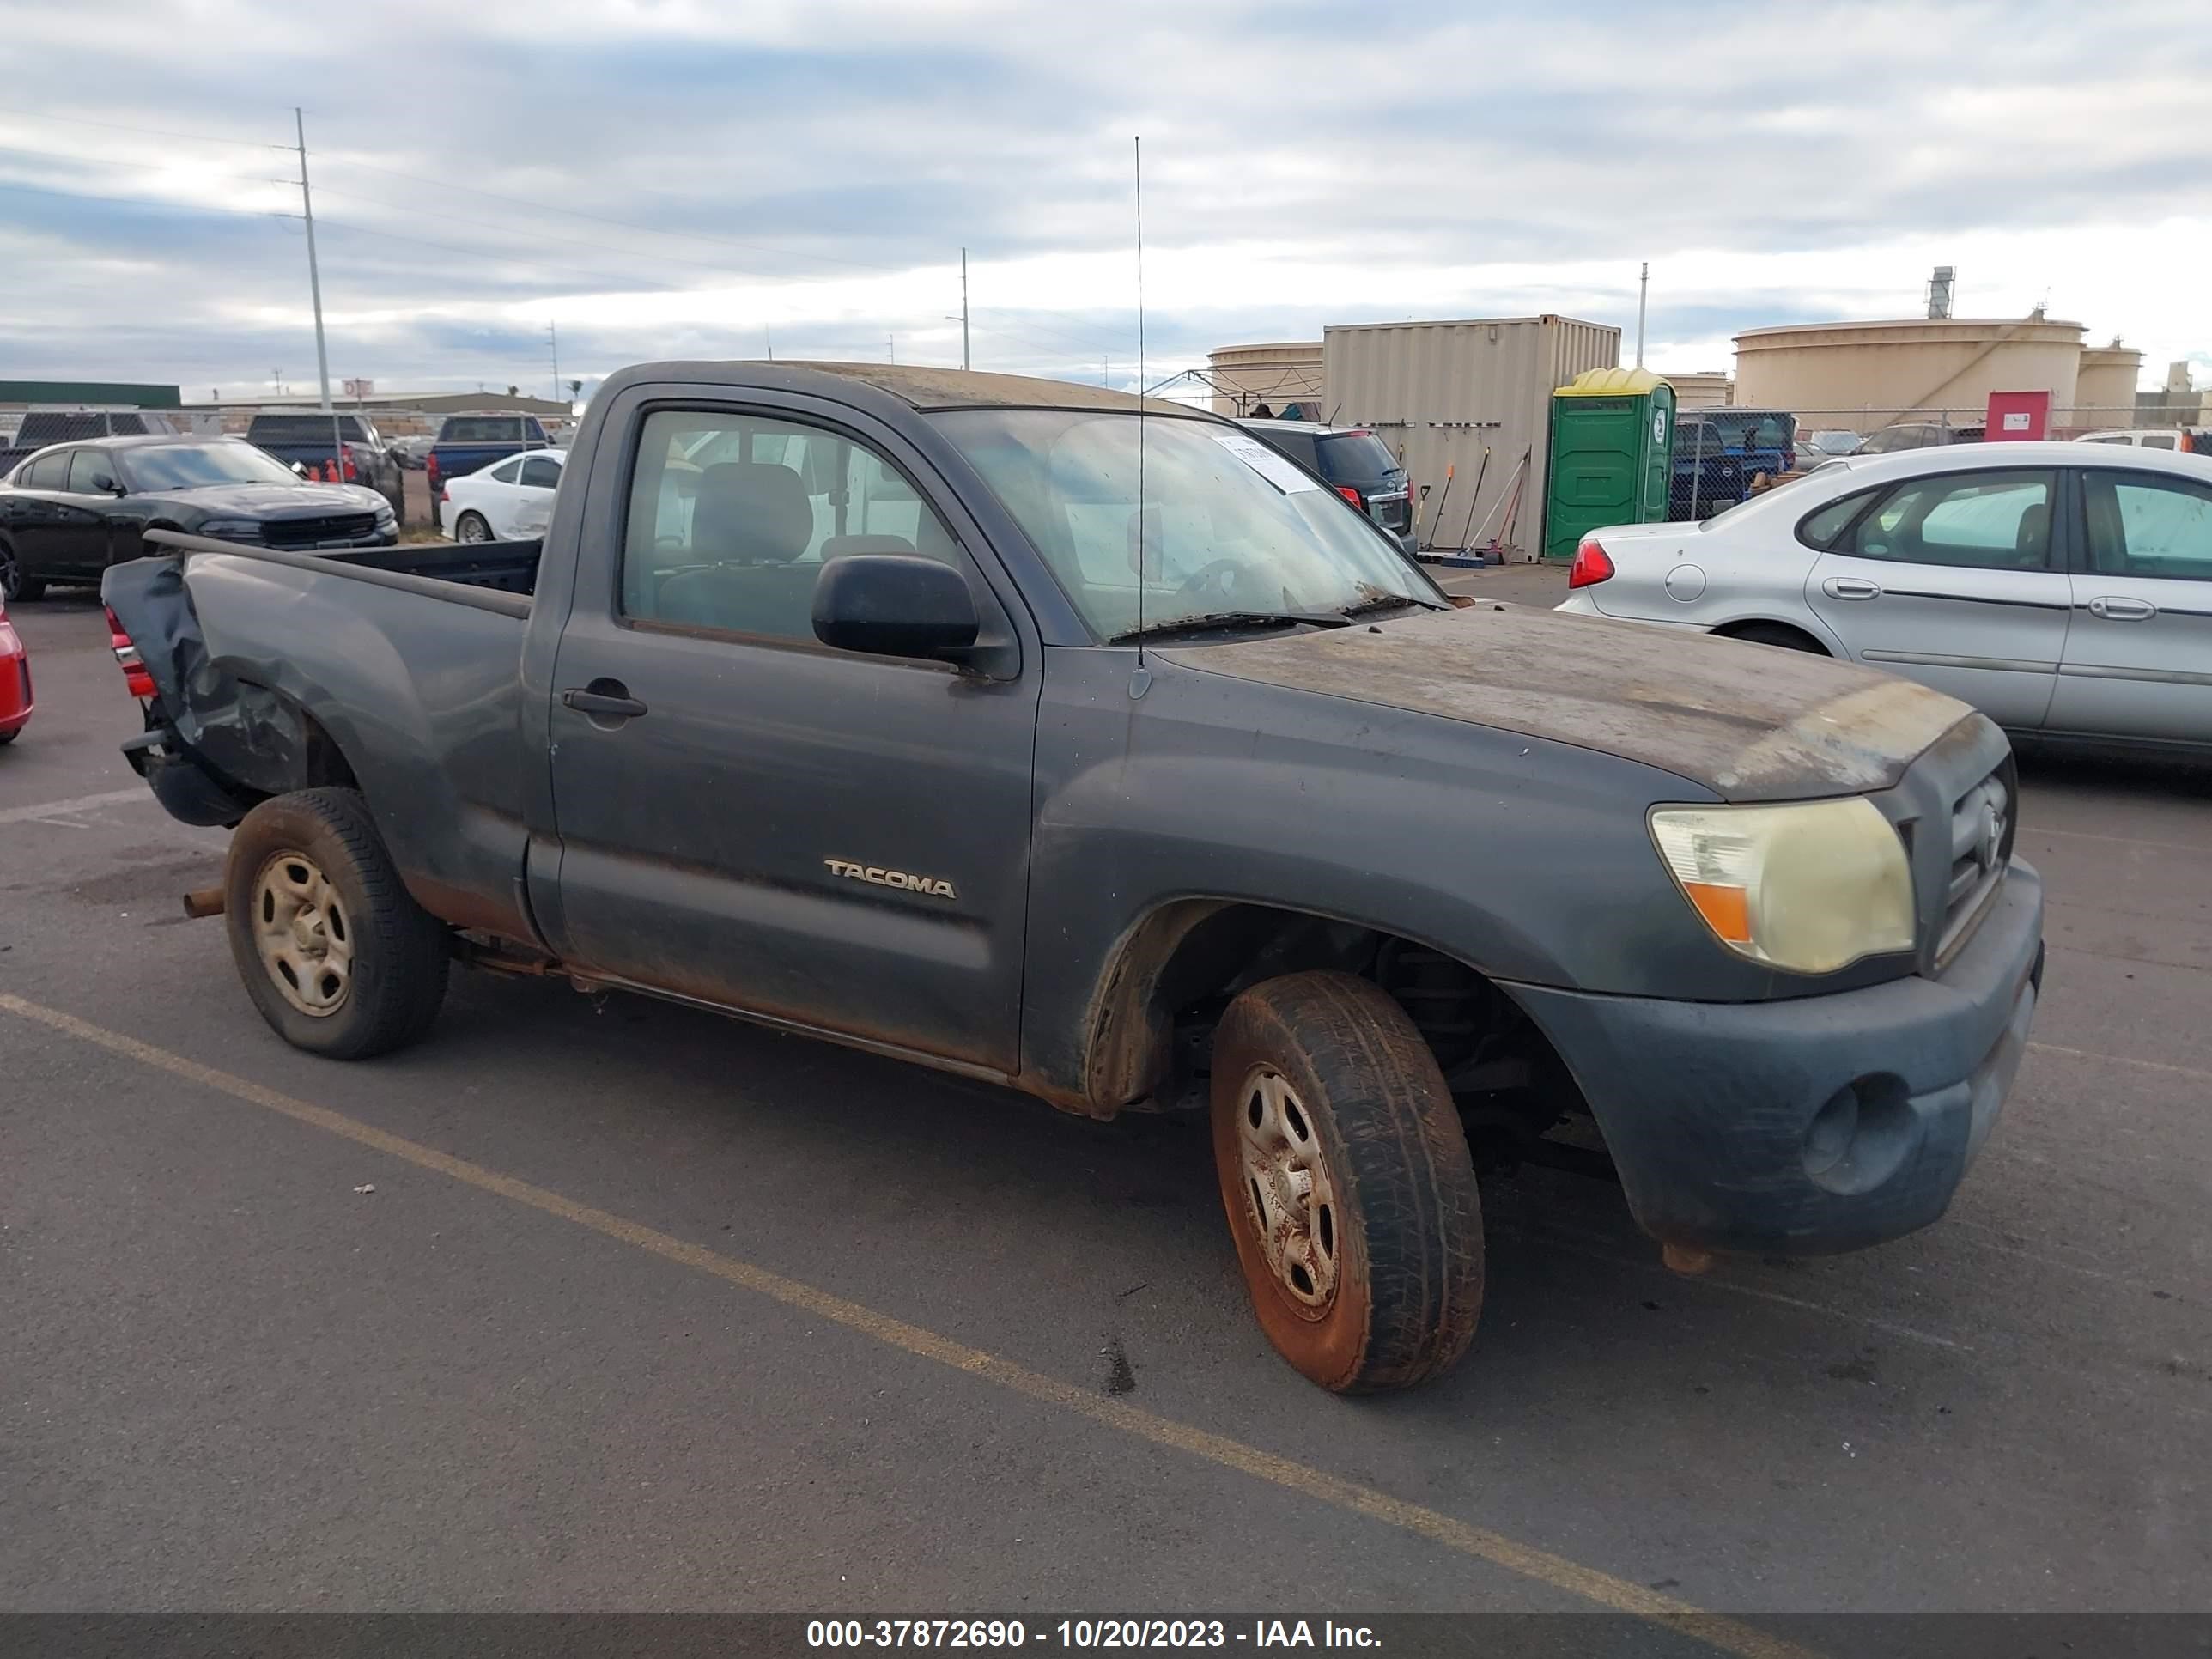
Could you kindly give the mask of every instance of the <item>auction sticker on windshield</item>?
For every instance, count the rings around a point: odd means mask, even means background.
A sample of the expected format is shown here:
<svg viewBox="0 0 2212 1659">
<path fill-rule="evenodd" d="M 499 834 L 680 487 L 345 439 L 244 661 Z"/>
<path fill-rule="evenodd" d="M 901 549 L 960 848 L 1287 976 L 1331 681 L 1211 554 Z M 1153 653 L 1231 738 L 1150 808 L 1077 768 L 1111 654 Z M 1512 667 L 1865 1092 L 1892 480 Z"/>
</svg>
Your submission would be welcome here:
<svg viewBox="0 0 2212 1659">
<path fill-rule="evenodd" d="M 1209 430 L 1208 435 L 1242 460 L 1285 494 L 1322 488 L 1321 484 L 1284 456 L 1261 441 L 1240 433 Z"/>
</svg>

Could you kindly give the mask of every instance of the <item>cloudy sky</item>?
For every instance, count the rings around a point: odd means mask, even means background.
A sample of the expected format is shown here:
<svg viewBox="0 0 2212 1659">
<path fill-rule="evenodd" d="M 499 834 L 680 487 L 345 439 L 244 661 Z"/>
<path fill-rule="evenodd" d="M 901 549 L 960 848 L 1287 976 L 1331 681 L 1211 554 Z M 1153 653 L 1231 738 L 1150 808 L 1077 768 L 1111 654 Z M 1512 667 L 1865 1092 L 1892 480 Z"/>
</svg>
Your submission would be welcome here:
<svg viewBox="0 0 2212 1659">
<path fill-rule="evenodd" d="M 1324 322 L 1558 312 L 1634 329 L 1638 262 L 1652 264 L 1648 361 L 1664 369 L 1728 367 L 1733 332 L 1759 324 L 1916 314 L 1931 265 L 1957 266 L 1960 315 L 2017 316 L 2036 305 L 2142 349 L 2148 380 L 2185 356 L 2212 377 L 2212 41 L 2202 0 L 2086 4 L 1436 4 L 1388 0 L 450 0 L 311 7 L 243 0 L 0 1 L 0 376 L 176 380 L 192 395 L 314 389 L 315 361 L 292 139 L 292 106 L 305 106 L 332 371 L 392 389 L 551 388 L 550 324 L 564 380 L 648 357 L 780 356 L 959 362 L 960 247 L 967 247 L 975 365 L 1132 384 L 1137 359 L 1130 138 L 1143 135 L 1149 380 L 1232 342 L 1317 337 Z"/>
</svg>

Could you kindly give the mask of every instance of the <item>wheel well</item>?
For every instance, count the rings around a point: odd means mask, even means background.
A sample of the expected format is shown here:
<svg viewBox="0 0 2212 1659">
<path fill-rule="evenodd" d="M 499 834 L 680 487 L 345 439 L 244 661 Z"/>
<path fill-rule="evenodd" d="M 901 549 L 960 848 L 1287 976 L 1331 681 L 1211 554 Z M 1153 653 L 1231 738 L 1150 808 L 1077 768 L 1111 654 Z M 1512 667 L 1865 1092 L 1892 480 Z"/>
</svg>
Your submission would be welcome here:
<svg viewBox="0 0 2212 1659">
<path fill-rule="evenodd" d="M 1376 982 L 1407 1008 L 1452 1090 L 1473 1138 L 1517 1143 L 1540 1134 L 1565 1113 L 1586 1111 L 1570 1072 L 1546 1036 L 1491 979 L 1471 964 L 1418 940 L 1329 917 L 1253 903 L 1186 899 L 1157 910 L 1126 942 L 1100 994 L 1089 1051 L 1087 1091 L 1093 1109 L 1109 1112 L 1141 1103 L 1159 1109 L 1202 1106 L 1209 1088 L 1212 1030 L 1228 1002 L 1252 983 L 1321 967 L 1351 972 Z"/>
<path fill-rule="evenodd" d="M 337 744 L 320 723 L 303 710 L 299 712 L 306 736 L 303 787 L 337 787 L 359 790 L 357 776 Z"/>
<path fill-rule="evenodd" d="M 234 774 L 222 780 L 231 793 L 252 801 L 324 786 L 359 789 L 358 778 L 338 744 L 321 723 L 289 697 L 256 682 L 238 681 L 237 724 L 241 732 L 252 732 L 250 754 L 231 760 L 227 769 Z"/>
<path fill-rule="evenodd" d="M 1762 619 L 1745 619 L 1721 625 L 1711 631 L 1718 637 L 1775 640 L 1778 636 L 1785 636 L 1793 642 L 1802 642 L 1798 647 L 1826 655 L 1832 654 L 1826 643 L 1805 629 L 1789 623 Z"/>
</svg>

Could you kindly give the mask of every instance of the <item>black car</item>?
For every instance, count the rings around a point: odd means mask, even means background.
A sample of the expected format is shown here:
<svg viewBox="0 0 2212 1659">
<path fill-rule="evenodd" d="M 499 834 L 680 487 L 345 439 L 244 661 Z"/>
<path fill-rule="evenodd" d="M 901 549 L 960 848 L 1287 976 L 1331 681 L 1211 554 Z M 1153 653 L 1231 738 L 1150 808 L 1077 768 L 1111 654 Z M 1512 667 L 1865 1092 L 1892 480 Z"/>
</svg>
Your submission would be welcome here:
<svg viewBox="0 0 2212 1659">
<path fill-rule="evenodd" d="M 163 528 L 289 550 L 386 546 L 397 543 L 397 517 L 381 495 L 366 487 L 304 483 L 285 465 L 242 440 L 155 436 L 100 439 L 48 447 L 20 463 L 0 487 L 0 599 L 33 599 L 49 583 L 98 584 L 107 566 L 140 556 L 143 530 Z"/>
<path fill-rule="evenodd" d="M 1387 444 L 1367 428 L 1340 428 L 1314 422 L 1254 419 L 1240 421 L 1238 425 L 1323 481 L 1396 539 L 1408 554 L 1416 550 L 1408 477 Z"/>
</svg>

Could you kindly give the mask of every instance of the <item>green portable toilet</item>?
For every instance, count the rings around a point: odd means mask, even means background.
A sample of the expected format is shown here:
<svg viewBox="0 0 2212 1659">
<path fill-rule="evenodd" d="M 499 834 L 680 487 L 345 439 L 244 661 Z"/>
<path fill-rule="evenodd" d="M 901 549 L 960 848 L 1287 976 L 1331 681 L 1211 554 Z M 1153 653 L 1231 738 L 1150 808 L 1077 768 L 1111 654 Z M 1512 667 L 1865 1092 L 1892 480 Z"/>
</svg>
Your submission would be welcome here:
<svg viewBox="0 0 2212 1659">
<path fill-rule="evenodd" d="M 1667 515 L 1675 405 L 1674 390 L 1664 379 L 1644 368 L 1589 369 L 1553 393 L 1544 554 L 1547 559 L 1569 560 L 1585 532 L 1605 525 L 1663 520 Z"/>
</svg>

